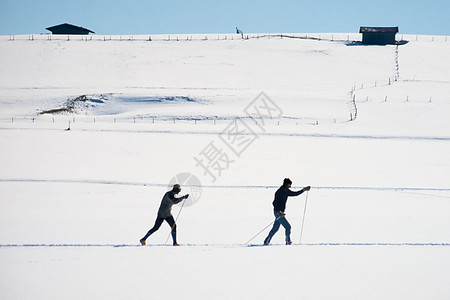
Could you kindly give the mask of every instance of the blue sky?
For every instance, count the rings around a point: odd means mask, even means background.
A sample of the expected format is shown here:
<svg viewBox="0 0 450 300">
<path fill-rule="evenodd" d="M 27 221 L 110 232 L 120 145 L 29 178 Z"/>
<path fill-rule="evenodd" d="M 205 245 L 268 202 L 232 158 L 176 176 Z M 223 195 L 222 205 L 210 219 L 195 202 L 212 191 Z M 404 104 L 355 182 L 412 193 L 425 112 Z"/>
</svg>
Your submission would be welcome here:
<svg viewBox="0 0 450 300">
<path fill-rule="evenodd" d="M 248 33 L 307 33 L 358 32 L 360 26 L 399 26 L 400 33 L 408 34 L 450 35 L 450 0 L 381 0 L 373 1 L 351 0 L 346 1 L 332 0 L 287 0 L 283 1 L 269 0 L 250 1 L 246 0 L 211 1 L 203 0 L 162 0 L 158 1 L 148 0 L 18 0 L 0 0 L 0 35 L 50 33 L 44 28 L 63 23 L 69 23 L 90 29 L 101 35 L 117 35 L 195 33 L 233 33 L 236 26 Z"/>
</svg>

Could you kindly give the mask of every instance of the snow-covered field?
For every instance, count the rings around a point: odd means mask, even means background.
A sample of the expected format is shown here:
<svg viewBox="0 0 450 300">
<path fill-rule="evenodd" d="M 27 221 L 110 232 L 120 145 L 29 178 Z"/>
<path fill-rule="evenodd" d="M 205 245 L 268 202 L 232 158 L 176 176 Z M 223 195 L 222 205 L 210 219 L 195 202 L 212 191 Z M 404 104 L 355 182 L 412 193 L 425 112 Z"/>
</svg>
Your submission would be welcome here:
<svg viewBox="0 0 450 300">
<path fill-rule="evenodd" d="M 59 38 L 0 35 L 0 299 L 427 299 L 450 299 L 450 44 L 446 39 L 411 38 L 409 43 L 399 46 L 362 46 L 346 41 L 251 36 L 247 39 L 201 35 L 176 39 L 154 36 L 121 40 L 117 38 Z M 148 246 L 139 246 L 139 239 L 152 227 L 163 193 L 177 179 L 197 203 L 183 207 L 178 220 L 179 247 L 169 246 L 167 224 L 147 240 Z M 281 228 L 269 247 L 259 247 L 270 228 L 251 239 L 273 221 L 272 206 L 273 194 L 286 176 L 293 180 L 294 190 L 311 184 L 311 192 L 288 200 L 287 217 L 291 224 L 293 244 L 285 247 Z M 192 186 L 193 178 L 183 174 L 195 175 L 202 187 Z M 302 240 L 300 234 L 307 199 Z M 173 208 L 176 217 L 182 205 Z"/>
</svg>

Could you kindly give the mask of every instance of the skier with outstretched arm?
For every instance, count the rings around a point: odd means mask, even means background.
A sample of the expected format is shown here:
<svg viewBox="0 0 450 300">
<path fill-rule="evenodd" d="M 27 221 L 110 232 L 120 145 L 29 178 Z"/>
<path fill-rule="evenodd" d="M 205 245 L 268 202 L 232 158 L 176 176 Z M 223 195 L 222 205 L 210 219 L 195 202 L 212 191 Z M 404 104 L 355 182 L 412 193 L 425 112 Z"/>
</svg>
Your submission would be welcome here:
<svg viewBox="0 0 450 300">
<path fill-rule="evenodd" d="M 158 230 L 165 220 L 171 227 L 171 233 L 173 241 L 173 246 L 180 246 L 177 242 L 176 235 L 176 224 L 174 219 L 171 213 L 172 206 L 179 203 L 185 199 L 186 199 L 190 196 L 187 194 L 178 198 L 175 197 L 175 195 L 179 194 L 181 190 L 180 184 L 175 184 L 172 190 L 165 193 L 162 200 L 158 211 L 157 218 L 154 225 L 140 241 L 141 245 L 146 245 L 146 239 L 152 234 Z"/>
<path fill-rule="evenodd" d="M 272 238 L 279 229 L 281 224 L 285 229 L 285 239 L 286 245 L 290 245 L 292 242 L 290 238 L 291 226 L 287 220 L 285 216 L 286 203 L 289 196 L 297 196 L 301 194 L 306 191 L 309 191 L 311 187 L 307 186 L 300 190 L 295 192 L 290 190 L 292 182 L 289 178 L 285 178 L 281 187 L 277 190 L 275 194 L 273 203 L 275 219 L 273 226 L 269 234 L 264 241 L 264 245 L 269 245 Z"/>
</svg>

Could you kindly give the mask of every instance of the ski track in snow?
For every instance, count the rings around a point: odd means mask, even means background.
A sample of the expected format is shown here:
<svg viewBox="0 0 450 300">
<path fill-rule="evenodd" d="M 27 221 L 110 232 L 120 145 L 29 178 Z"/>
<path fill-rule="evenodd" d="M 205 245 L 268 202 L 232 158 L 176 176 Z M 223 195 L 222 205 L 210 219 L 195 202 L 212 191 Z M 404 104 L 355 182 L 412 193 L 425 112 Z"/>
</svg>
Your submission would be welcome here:
<svg viewBox="0 0 450 300">
<path fill-rule="evenodd" d="M 271 136 L 294 137 L 321 138 L 346 139 L 356 139 L 379 140 L 399 140 L 444 141 L 450 141 L 450 137 L 440 136 L 393 136 L 371 135 L 350 135 L 340 134 L 300 133 L 270 133 L 267 132 L 263 133 L 258 133 L 258 136 Z M 201 135 L 217 135 L 224 131 L 187 131 L 179 130 L 175 131 L 165 130 L 131 130 L 95 129 L 78 129 L 79 131 L 86 132 L 106 132 L 129 133 L 152 134 L 179 134 L 186 135 L 184 134 Z M 65 129 L 35 128 L 0 128 L 0 130 L 41 130 L 60 131 Z M 240 135 L 250 135 L 250 133 L 240 133 Z"/>
<path fill-rule="evenodd" d="M 129 186 L 158 187 L 167 187 L 167 184 L 159 183 L 147 183 L 141 182 L 121 181 L 99 180 L 91 180 L 61 179 L 13 179 L 1 178 L 0 182 L 19 183 L 53 183 L 82 184 L 120 185 Z M 327 190 L 363 190 L 386 191 L 450 191 L 450 188 L 444 187 L 380 187 L 354 186 L 315 186 L 314 189 Z M 270 185 L 202 185 L 201 188 L 228 189 L 276 189 L 280 186 Z M 190 187 L 187 183 L 185 186 Z"/>
<path fill-rule="evenodd" d="M 163 247 L 174 247 L 168 244 L 153 244 L 145 246 L 142 246 L 138 244 L 2 244 L 0 248 L 97 248 L 101 247 L 114 248 L 130 248 Z M 417 247 L 446 247 L 450 246 L 450 243 L 439 243 L 435 242 L 425 243 L 416 243 L 412 242 L 404 243 L 379 242 L 371 243 L 333 242 L 326 243 L 325 241 L 320 243 L 312 243 L 292 244 L 285 247 L 296 247 L 301 246 L 314 247 L 341 246 L 350 247 L 377 246 L 400 247 L 404 246 Z M 286 246 L 282 244 L 264 245 L 262 244 L 182 244 L 181 247 L 197 247 L 220 248 L 241 248 L 264 247 L 275 247 Z"/>
</svg>

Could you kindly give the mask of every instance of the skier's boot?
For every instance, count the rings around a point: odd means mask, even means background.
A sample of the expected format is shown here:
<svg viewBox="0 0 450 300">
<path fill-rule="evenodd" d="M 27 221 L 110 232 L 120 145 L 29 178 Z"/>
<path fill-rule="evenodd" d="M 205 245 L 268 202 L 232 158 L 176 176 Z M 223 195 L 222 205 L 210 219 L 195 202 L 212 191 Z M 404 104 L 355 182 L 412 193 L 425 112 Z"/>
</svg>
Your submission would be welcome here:
<svg viewBox="0 0 450 300">
<path fill-rule="evenodd" d="M 286 241 L 286 245 L 291 245 L 292 243 L 292 241 L 290 239 Z"/>
<path fill-rule="evenodd" d="M 174 241 L 173 246 L 181 246 L 176 242 L 175 243 Z"/>
<path fill-rule="evenodd" d="M 143 247 L 144 245 L 145 247 L 146 243 L 145 239 L 141 239 L 140 242 Z"/>
</svg>

